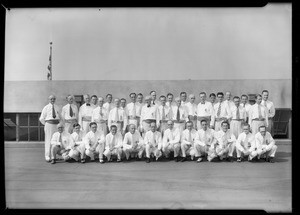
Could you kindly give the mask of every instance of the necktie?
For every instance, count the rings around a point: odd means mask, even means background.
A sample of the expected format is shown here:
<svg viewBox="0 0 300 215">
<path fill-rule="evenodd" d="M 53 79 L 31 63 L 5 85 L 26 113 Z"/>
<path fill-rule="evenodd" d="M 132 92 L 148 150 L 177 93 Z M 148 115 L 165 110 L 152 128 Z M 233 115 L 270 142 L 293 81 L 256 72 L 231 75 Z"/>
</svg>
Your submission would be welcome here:
<svg viewBox="0 0 300 215">
<path fill-rule="evenodd" d="M 90 104 L 86 104 L 86 106 L 90 106 Z"/>
<path fill-rule="evenodd" d="M 132 115 L 135 119 L 136 115 L 136 108 L 135 103 L 133 103 L 132 114 Z"/>
<path fill-rule="evenodd" d="M 148 107 L 149 109 L 151 105 L 150 104 L 146 106 Z"/>
<path fill-rule="evenodd" d="M 259 118 L 262 118 L 261 106 L 262 105 L 258 104 L 258 110 Z"/>
<path fill-rule="evenodd" d="M 192 142 L 191 130 L 190 132 L 189 130 L 189 134 L 188 141 L 191 142 Z"/>
<path fill-rule="evenodd" d="M 73 117 L 74 114 L 70 103 L 70 108 L 69 113 L 70 117 Z"/>
<path fill-rule="evenodd" d="M 163 105 L 162 112 L 162 120 L 165 120 L 165 107 Z"/>
<path fill-rule="evenodd" d="M 180 113 L 179 108 L 178 106 L 176 119 L 178 121 L 180 121 Z"/>
<path fill-rule="evenodd" d="M 221 103 L 219 103 L 219 106 L 217 112 L 217 117 L 219 117 L 221 112 Z"/>
<path fill-rule="evenodd" d="M 116 108 L 115 113 L 115 121 L 119 121 L 118 108 Z"/>
<path fill-rule="evenodd" d="M 60 132 L 59 136 L 60 134 L 59 141 L 62 145 L 62 134 Z"/>
<path fill-rule="evenodd" d="M 155 145 L 156 142 L 155 137 L 155 133 L 153 131 L 153 144 Z"/>
<path fill-rule="evenodd" d="M 52 116 L 54 120 L 56 117 L 55 108 L 54 110 L 54 105 L 52 105 Z"/>
<path fill-rule="evenodd" d="M 236 115 L 236 119 L 240 119 L 240 117 L 239 108 L 237 106 Z"/>
<path fill-rule="evenodd" d="M 103 116 L 102 107 L 100 107 L 100 116 Z"/>
</svg>

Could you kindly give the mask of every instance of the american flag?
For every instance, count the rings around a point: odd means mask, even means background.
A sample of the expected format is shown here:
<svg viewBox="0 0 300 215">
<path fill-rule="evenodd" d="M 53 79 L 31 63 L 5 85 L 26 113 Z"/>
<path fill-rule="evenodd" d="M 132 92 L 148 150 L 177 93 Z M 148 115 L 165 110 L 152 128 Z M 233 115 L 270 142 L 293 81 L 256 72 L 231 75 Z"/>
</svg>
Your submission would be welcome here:
<svg viewBox="0 0 300 215">
<path fill-rule="evenodd" d="M 50 42 L 50 51 L 49 60 L 49 64 L 47 68 L 48 70 L 47 76 L 47 80 L 52 80 L 52 42 Z"/>
</svg>

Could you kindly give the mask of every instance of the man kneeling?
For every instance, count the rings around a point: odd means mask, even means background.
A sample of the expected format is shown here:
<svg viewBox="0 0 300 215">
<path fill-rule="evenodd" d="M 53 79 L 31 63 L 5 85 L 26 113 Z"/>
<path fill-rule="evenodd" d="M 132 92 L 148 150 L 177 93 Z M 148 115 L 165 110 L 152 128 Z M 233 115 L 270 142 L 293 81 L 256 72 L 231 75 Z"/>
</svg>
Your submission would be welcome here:
<svg viewBox="0 0 300 215">
<path fill-rule="evenodd" d="M 110 129 L 110 133 L 106 135 L 106 143 L 105 150 L 103 154 L 107 157 L 107 161 L 109 162 L 112 161 L 111 156 L 116 155 L 117 155 L 117 162 L 121 162 L 122 148 L 122 134 L 119 132 L 117 132 L 117 126 L 115 125 L 111 125 Z"/>
<path fill-rule="evenodd" d="M 80 158 L 81 163 L 85 163 L 85 145 L 83 139 L 84 135 L 84 131 L 81 131 L 80 128 L 81 126 L 77 123 L 76 123 L 72 126 L 74 127 L 74 131 L 71 135 L 71 143 L 70 147 L 71 149 L 69 153 L 69 156 L 75 160 L 78 161 Z"/>
<path fill-rule="evenodd" d="M 170 156 L 170 152 L 173 151 L 174 153 L 174 158 L 177 163 L 179 160 L 180 144 L 180 137 L 181 139 L 180 129 L 178 128 L 174 128 L 174 123 L 172 120 L 168 120 L 167 125 L 168 127 L 169 128 L 164 131 L 163 140 L 163 145 L 162 150 L 166 158 L 169 158 Z"/>
<path fill-rule="evenodd" d="M 130 157 L 135 158 L 137 160 L 141 159 L 144 151 L 144 142 L 140 134 L 136 129 L 136 127 L 134 124 L 130 124 L 129 127 L 129 132 L 126 133 L 124 137 L 123 144 L 123 150 L 126 156 L 126 160 L 130 160 Z"/>
<path fill-rule="evenodd" d="M 162 147 L 162 140 L 161 133 L 157 131 L 156 130 L 156 123 L 154 122 L 153 121 L 150 125 L 150 131 L 148 131 L 145 133 L 144 144 L 145 142 L 146 154 L 146 162 L 149 163 L 150 161 L 150 156 L 152 155 L 157 158 L 155 159 L 158 160 L 162 155 L 161 149 Z"/>
</svg>

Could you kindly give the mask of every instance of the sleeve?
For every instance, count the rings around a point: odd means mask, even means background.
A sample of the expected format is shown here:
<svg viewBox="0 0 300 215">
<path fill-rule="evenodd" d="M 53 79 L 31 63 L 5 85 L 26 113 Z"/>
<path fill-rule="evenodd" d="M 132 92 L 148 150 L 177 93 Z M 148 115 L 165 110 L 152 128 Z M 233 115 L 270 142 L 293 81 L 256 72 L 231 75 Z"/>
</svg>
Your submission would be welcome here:
<svg viewBox="0 0 300 215">
<path fill-rule="evenodd" d="M 105 149 L 108 150 L 109 148 L 110 138 L 109 140 L 109 135 L 107 134 L 105 138 L 105 144 L 106 142 L 105 146 Z"/>
<path fill-rule="evenodd" d="M 231 134 L 230 141 L 231 139 L 231 142 L 235 143 L 236 142 L 236 138 L 234 134 Z"/>
<path fill-rule="evenodd" d="M 188 114 L 189 116 L 188 112 L 188 108 L 189 107 L 185 106 L 184 117 L 186 122 L 189 121 Z"/>
<path fill-rule="evenodd" d="M 94 109 L 92 112 L 91 122 L 95 122 L 94 110 L 96 109 Z"/>
<path fill-rule="evenodd" d="M 89 143 L 90 141 L 89 137 L 89 133 L 87 133 L 83 139 L 85 146 L 86 149 L 88 150 L 90 147 Z"/>
<path fill-rule="evenodd" d="M 98 139 L 98 143 L 100 144 L 104 144 L 105 142 L 105 138 L 104 134 L 101 134 L 100 139 Z"/>
<path fill-rule="evenodd" d="M 268 119 L 269 115 L 268 110 L 266 107 L 265 110 L 266 118 L 265 119 L 266 127 L 268 127 L 269 121 Z"/>
<path fill-rule="evenodd" d="M 252 125 L 252 118 L 253 112 L 252 108 L 253 107 L 249 108 L 249 114 L 248 118 L 249 116 L 248 123 L 250 126 L 251 127 L 252 127 L 251 123 Z"/>
<path fill-rule="evenodd" d="M 249 150 L 252 151 L 254 151 L 256 147 L 255 138 L 253 137 L 250 141 L 251 146 Z"/>
<path fill-rule="evenodd" d="M 242 136 L 241 133 L 238 137 L 238 139 L 236 141 L 236 148 L 241 151 L 245 150 L 244 149 L 241 144 L 242 140 Z"/>
<path fill-rule="evenodd" d="M 39 120 L 43 125 L 45 125 L 45 121 L 47 113 L 46 112 L 46 105 L 42 110 Z"/>
<path fill-rule="evenodd" d="M 79 114 L 77 105 L 75 105 L 75 115 L 77 122 L 78 120 L 78 116 Z"/>
<path fill-rule="evenodd" d="M 124 137 L 123 141 L 122 145 L 123 143 L 123 147 L 126 145 L 128 145 L 128 133 L 126 133 Z"/>
<path fill-rule="evenodd" d="M 181 143 L 184 143 L 188 145 L 192 145 L 192 143 L 191 143 L 186 140 L 186 135 L 184 131 L 182 134 L 181 141 Z"/>
<path fill-rule="evenodd" d="M 158 138 L 158 149 L 161 150 L 162 148 L 162 138 L 161 133 Z"/>
<path fill-rule="evenodd" d="M 62 143 L 58 142 L 59 138 L 59 134 L 58 136 L 59 132 L 58 134 L 57 132 L 53 134 L 51 140 L 51 145 L 54 145 L 52 146 L 56 145 L 60 145 L 60 147 Z"/>
<path fill-rule="evenodd" d="M 65 115 L 65 108 L 63 106 L 61 113 L 61 119 L 64 123 L 65 119 L 64 117 Z"/>
<path fill-rule="evenodd" d="M 213 134 L 213 139 L 211 143 L 211 146 L 214 147 L 218 142 L 218 134 L 219 133 L 215 132 Z"/>
<path fill-rule="evenodd" d="M 65 147 L 66 150 L 70 150 L 71 148 L 71 135 L 68 133 L 66 136 L 66 141 L 67 143 Z"/>
<path fill-rule="evenodd" d="M 121 134 L 119 135 L 118 136 L 118 141 L 116 145 L 117 148 L 123 147 L 123 139 Z"/>
<path fill-rule="evenodd" d="M 269 150 L 275 145 L 275 142 L 271 135 L 272 134 L 267 135 L 270 137 L 268 138 L 270 142 L 267 146 L 266 149 Z"/>
<path fill-rule="evenodd" d="M 111 109 L 108 115 L 108 129 L 110 132 L 111 122 L 111 117 L 112 119 L 111 115 L 112 117 L 112 111 Z"/>
<path fill-rule="evenodd" d="M 147 131 L 144 138 L 144 143 L 145 145 L 149 144 L 149 138 L 148 137 L 149 133 Z"/>
<path fill-rule="evenodd" d="M 70 149 L 74 147 L 76 142 L 75 138 L 74 140 L 74 135 L 71 134 L 70 137 L 70 144 L 69 142 Z"/>
<path fill-rule="evenodd" d="M 195 143 L 199 145 L 204 147 L 206 144 L 200 140 L 200 135 L 198 131 L 196 134 L 195 141 Z"/>
<path fill-rule="evenodd" d="M 156 108 L 156 121 L 157 129 L 159 127 L 160 123 L 160 115 L 159 110 L 160 109 Z"/>
<path fill-rule="evenodd" d="M 269 114 L 269 117 L 273 118 L 275 115 L 275 108 L 273 103 L 272 103 Z"/>
<path fill-rule="evenodd" d="M 81 129 L 82 130 L 83 130 L 82 119 L 82 105 L 79 109 L 78 114 L 78 124 L 80 125 Z"/>
<path fill-rule="evenodd" d="M 262 147 L 261 148 L 261 143 L 259 137 L 260 136 L 255 135 L 255 145 L 257 149 L 261 149 Z"/>
<path fill-rule="evenodd" d="M 124 122 L 123 127 L 123 131 L 125 131 L 127 127 L 128 123 L 128 118 L 125 110 L 124 108 L 123 115 L 124 121 L 123 119 Z"/>
<path fill-rule="evenodd" d="M 214 126 L 215 122 L 215 112 L 214 107 L 211 103 L 211 117 L 210 126 Z"/>
<path fill-rule="evenodd" d="M 168 137 L 167 137 L 169 133 L 168 131 L 165 131 L 163 137 L 162 141 L 165 145 L 168 141 Z"/>
</svg>

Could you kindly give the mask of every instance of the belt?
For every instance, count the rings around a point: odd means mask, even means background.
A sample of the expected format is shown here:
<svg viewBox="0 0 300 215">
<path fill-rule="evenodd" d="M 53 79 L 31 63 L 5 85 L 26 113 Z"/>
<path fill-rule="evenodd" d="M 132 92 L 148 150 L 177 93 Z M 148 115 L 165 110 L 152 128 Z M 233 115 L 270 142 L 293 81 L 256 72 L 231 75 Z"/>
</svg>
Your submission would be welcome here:
<svg viewBox="0 0 300 215">
<path fill-rule="evenodd" d="M 110 121 L 113 123 L 122 123 L 124 121 Z"/>
<path fill-rule="evenodd" d="M 211 116 L 199 116 L 198 115 L 197 120 L 200 121 L 204 119 L 211 120 Z"/>
<path fill-rule="evenodd" d="M 147 120 L 143 120 L 143 122 L 148 123 L 156 122 L 156 120 L 154 119 L 145 119 Z"/>
<path fill-rule="evenodd" d="M 137 116 L 133 117 L 135 116 L 130 116 L 127 118 L 131 119 L 135 120 L 133 119 L 139 119 L 141 117 Z"/>
<path fill-rule="evenodd" d="M 103 124 L 107 122 L 104 120 L 100 120 L 102 121 L 95 122 L 98 123 Z"/>
<path fill-rule="evenodd" d="M 174 124 L 175 123 L 181 124 L 186 122 L 180 122 L 176 120 L 173 120 Z"/>
<path fill-rule="evenodd" d="M 59 122 L 59 120 L 55 119 L 51 120 L 46 120 L 45 122 L 49 123 L 50 124 L 58 124 Z"/>
<path fill-rule="evenodd" d="M 215 121 L 219 121 L 217 122 L 222 121 L 225 119 L 217 118 L 216 117 Z"/>
<path fill-rule="evenodd" d="M 83 118 L 82 117 L 82 121 L 91 122 L 91 119 Z"/>
<path fill-rule="evenodd" d="M 169 121 L 167 120 L 160 120 L 160 123 L 167 123 Z"/>
<path fill-rule="evenodd" d="M 65 120 L 66 123 L 71 123 L 78 120 L 74 119 L 68 119 L 70 120 Z"/>
<path fill-rule="evenodd" d="M 239 121 L 243 121 L 243 119 L 233 119 L 231 120 Z"/>
<path fill-rule="evenodd" d="M 265 119 L 260 119 L 256 118 L 251 120 L 258 121 L 265 121 Z"/>
</svg>

